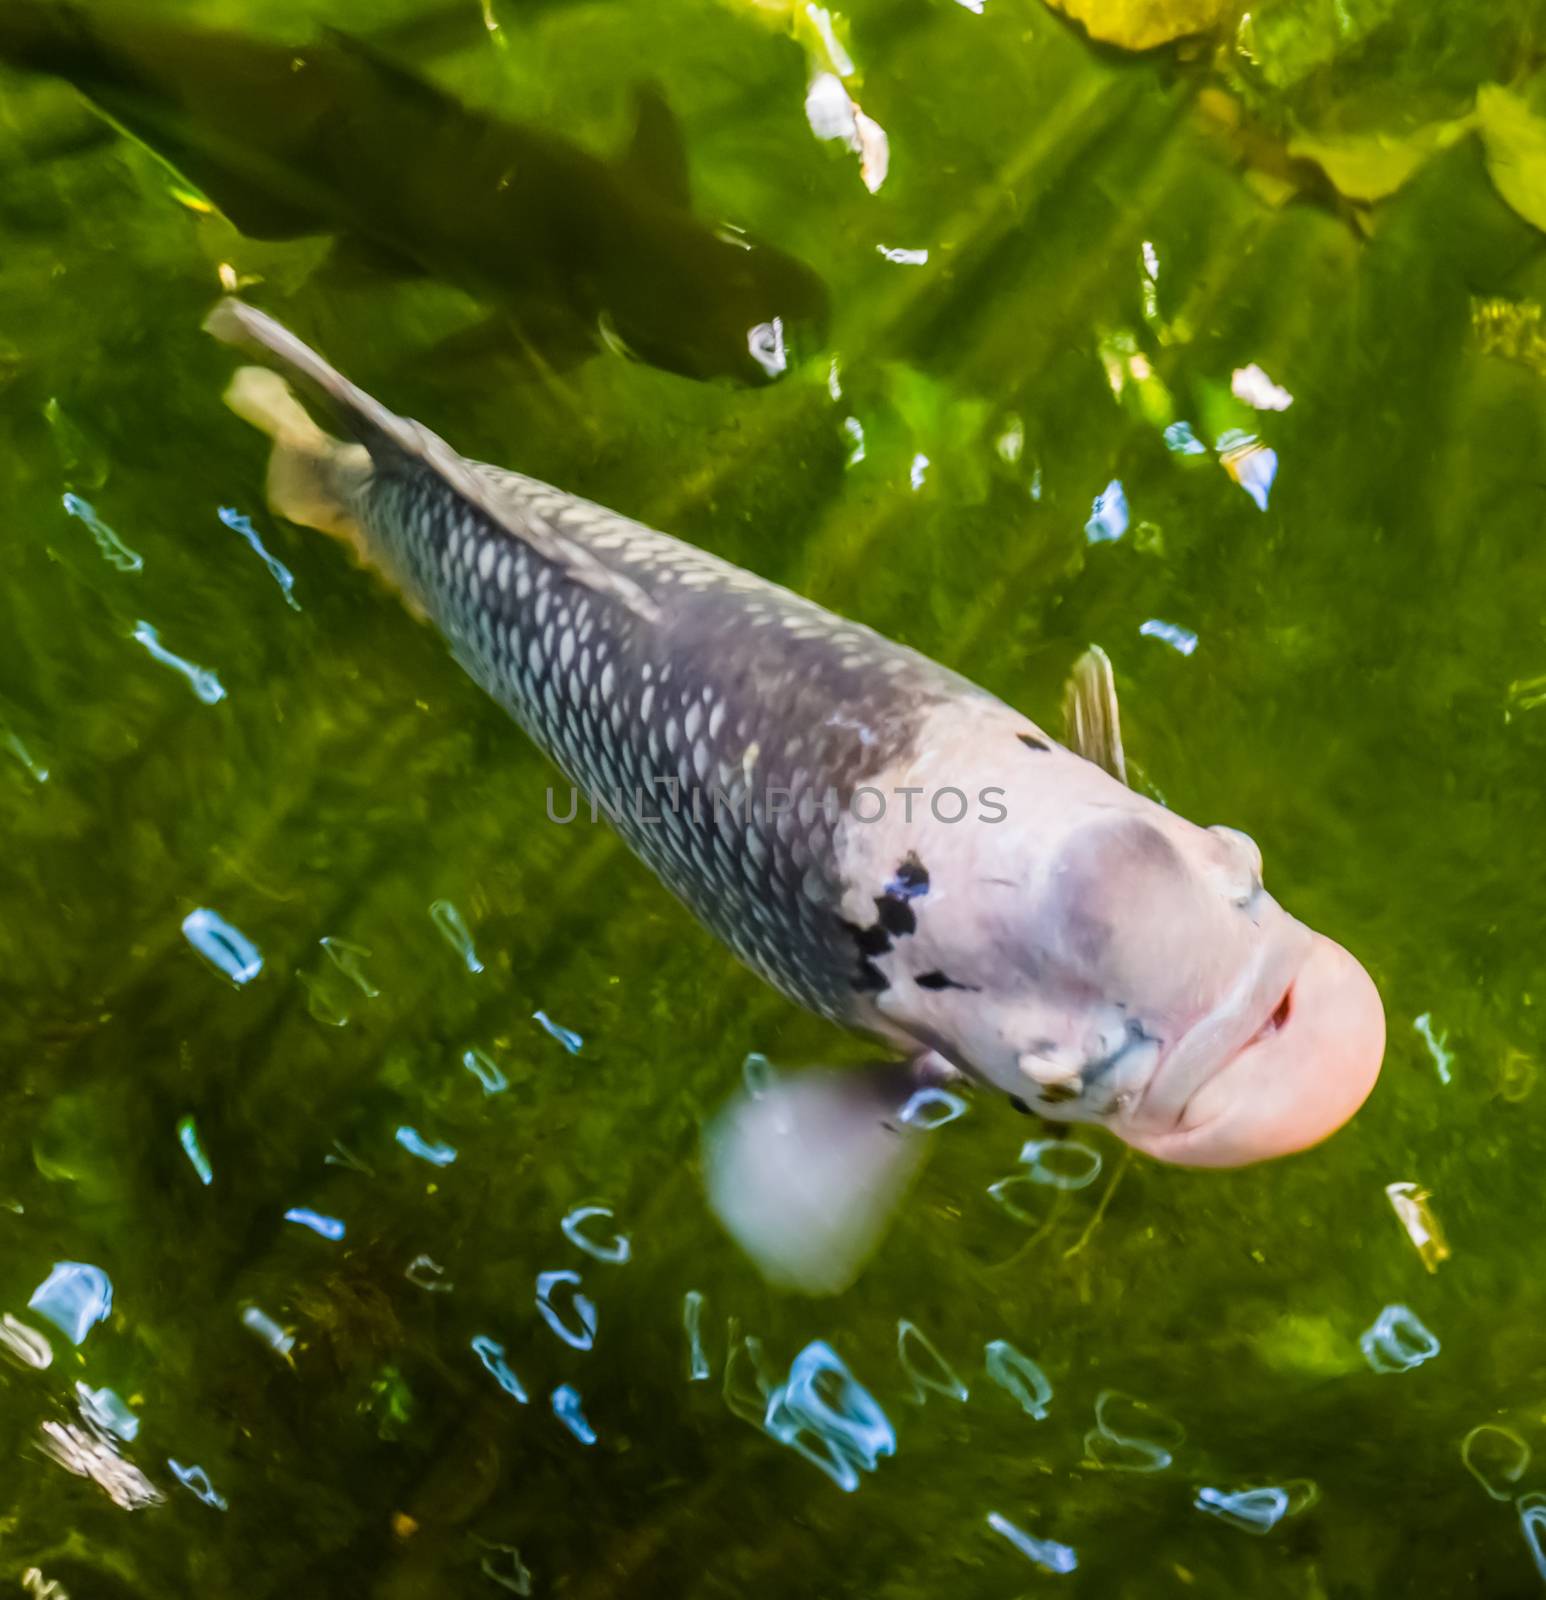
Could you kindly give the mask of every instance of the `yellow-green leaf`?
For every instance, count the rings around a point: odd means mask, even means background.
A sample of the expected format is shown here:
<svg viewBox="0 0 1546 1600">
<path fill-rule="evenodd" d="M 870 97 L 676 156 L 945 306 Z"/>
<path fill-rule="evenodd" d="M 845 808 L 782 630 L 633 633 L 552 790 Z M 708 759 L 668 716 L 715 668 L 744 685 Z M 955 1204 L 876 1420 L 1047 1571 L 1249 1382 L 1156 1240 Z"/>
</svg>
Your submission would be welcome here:
<svg viewBox="0 0 1546 1600">
<path fill-rule="evenodd" d="M 1477 116 L 1485 146 L 1488 171 L 1501 197 L 1523 218 L 1546 231 L 1546 120 L 1532 109 L 1527 99 L 1497 84 L 1482 85 L 1477 96 Z"/>
<path fill-rule="evenodd" d="M 1210 31 L 1234 11 L 1233 0 L 1047 0 L 1053 8 L 1081 24 L 1092 38 L 1133 50 L 1149 50 L 1182 37 Z"/>
<path fill-rule="evenodd" d="M 1287 145 L 1289 155 L 1309 160 L 1320 166 L 1339 193 L 1351 200 L 1371 203 L 1395 193 L 1433 155 L 1452 144 L 1471 128 L 1474 119 L 1468 117 L 1428 123 L 1406 133 L 1298 134 Z"/>
</svg>

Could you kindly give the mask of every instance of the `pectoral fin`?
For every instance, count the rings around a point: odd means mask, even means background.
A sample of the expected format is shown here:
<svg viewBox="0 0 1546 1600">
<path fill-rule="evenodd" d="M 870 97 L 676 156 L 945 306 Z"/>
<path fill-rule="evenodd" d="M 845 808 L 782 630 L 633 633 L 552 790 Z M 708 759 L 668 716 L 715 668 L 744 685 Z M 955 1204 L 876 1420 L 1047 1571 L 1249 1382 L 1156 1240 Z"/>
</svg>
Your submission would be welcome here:
<svg viewBox="0 0 1546 1600">
<path fill-rule="evenodd" d="M 938 1104 L 954 1101 L 913 1064 L 892 1064 L 849 1071 L 814 1070 L 774 1080 L 756 1092 L 742 1090 L 705 1130 L 704 1163 L 709 1202 L 722 1224 L 771 1282 L 812 1294 L 835 1294 L 850 1285 L 883 1236 L 893 1212 L 922 1166 L 932 1127 L 939 1124 Z"/>
<path fill-rule="evenodd" d="M 1064 742 L 1073 752 L 1102 768 L 1124 785 L 1128 782 L 1121 736 L 1119 708 L 1110 657 L 1098 646 L 1092 645 L 1078 658 L 1064 687 Z"/>
</svg>

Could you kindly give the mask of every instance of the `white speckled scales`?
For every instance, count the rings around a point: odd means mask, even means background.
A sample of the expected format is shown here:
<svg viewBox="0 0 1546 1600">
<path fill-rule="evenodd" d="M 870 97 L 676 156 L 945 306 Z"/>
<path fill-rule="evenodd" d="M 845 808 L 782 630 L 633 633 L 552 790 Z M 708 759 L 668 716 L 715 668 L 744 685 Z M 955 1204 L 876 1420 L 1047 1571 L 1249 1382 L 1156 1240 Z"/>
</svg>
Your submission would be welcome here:
<svg viewBox="0 0 1546 1600">
<path fill-rule="evenodd" d="M 411 460 L 378 459 L 357 507 L 369 539 L 386 543 L 393 564 L 446 635 L 470 674 L 498 699 L 587 795 L 597 795 L 630 845 L 737 955 L 790 997 L 840 1021 L 852 1017 L 856 950 L 838 912 L 844 886 L 834 849 L 833 822 L 857 788 L 906 749 L 925 708 L 957 693 L 979 693 L 927 659 L 715 557 L 531 478 L 479 466 L 502 514 L 496 520 Z M 651 603 L 644 612 L 610 584 L 596 585 L 535 551 L 519 531 L 534 523 L 587 551 Z"/>
</svg>

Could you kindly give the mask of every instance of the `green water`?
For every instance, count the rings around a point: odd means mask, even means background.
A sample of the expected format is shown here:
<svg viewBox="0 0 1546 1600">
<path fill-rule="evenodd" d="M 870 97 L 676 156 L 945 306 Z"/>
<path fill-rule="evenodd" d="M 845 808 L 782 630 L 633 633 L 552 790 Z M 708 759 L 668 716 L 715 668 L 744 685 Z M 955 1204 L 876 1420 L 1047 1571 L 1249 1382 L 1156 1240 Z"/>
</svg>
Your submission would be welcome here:
<svg viewBox="0 0 1546 1600">
<path fill-rule="evenodd" d="M 1311 169 L 1263 179 L 1288 131 L 1389 133 L 1467 114 L 1477 84 L 1528 75 L 1546 35 L 1538 7 L 1278 2 L 1255 17 L 1254 63 L 1228 41 L 1135 57 L 1090 43 L 1032 0 L 862 0 L 848 16 L 862 105 L 890 134 L 891 174 L 872 197 L 853 157 L 810 136 L 803 48 L 744 6 L 495 3 L 494 21 L 420 61 L 453 90 L 607 152 L 625 138 L 630 88 L 649 76 L 682 120 L 699 212 L 747 226 L 815 267 L 833 296 L 828 342 L 763 391 L 699 384 L 610 356 L 542 371 L 507 357 L 441 363 L 425 351 L 478 310 L 453 288 L 316 276 L 324 243 L 256 244 L 177 200 L 164 168 L 127 141 L 75 141 L 80 102 L 57 82 L 0 76 L 0 1311 L 48 1336 L 52 1365 L 0 1364 L 0 1588 L 57 1581 L 71 1596 L 497 1596 L 516 1584 L 548 1596 L 1511 1596 L 1540 1587 L 1518 1508 L 1465 1470 L 1461 1440 L 1483 1422 L 1546 1451 L 1541 979 L 1546 710 L 1545 378 L 1521 307 L 1546 296 L 1546 237 L 1500 198 L 1481 138 L 1465 131 L 1378 205 L 1350 203 Z M 769 1290 L 706 1211 L 697 1134 L 755 1049 L 788 1066 L 866 1054 L 741 971 L 603 830 L 546 822 L 547 763 L 344 549 L 266 514 L 259 441 L 217 404 L 230 359 L 197 331 L 224 262 L 376 393 L 458 444 L 663 526 L 941 658 L 1055 728 L 1062 677 L 1091 640 L 1114 659 L 1137 780 L 1187 816 L 1249 829 L 1281 899 L 1364 960 L 1386 997 L 1391 1040 L 1380 1086 L 1351 1126 L 1311 1154 L 1231 1175 L 1166 1170 L 1088 1132 L 1105 1165 L 1090 1187 L 994 1201 L 1031 1125 L 983 1099 L 948 1130 L 881 1253 L 849 1293 L 819 1302 Z M 828 1340 L 894 1427 L 897 1447 L 847 1493 L 763 1430 L 750 1335 L 772 1382 L 812 1340 Z M 121 1395 L 141 1421 L 119 1452 L 164 1499 L 131 1512 L 42 1452 L 43 1425 L 80 1424 L 76 1383 Z M 226 0 L 155 12 L 296 39 L 320 21 L 379 28 L 413 7 Z M 76 1347 L 27 1304 L 57 1262 L 91 1263 L 112 1280 L 112 1314 Z M 1168 450 L 1161 427 L 1184 419 L 1206 445 L 1240 425 L 1278 456 L 1265 511 L 1205 452 Z M 1387 1305 L 1407 1305 L 1442 1347 L 1410 1372 L 1373 1372 L 1359 1341 Z M 182 935 L 196 907 L 212 908 L 262 950 L 262 974 L 234 987 Z M 536 1275 L 568 1268 L 596 1307 L 594 1348 L 572 1349 L 538 1314 Z M 1194 1508 L 1198 1491 L 1291 1485 L 1290 1515 L 1259 1537 Z M 1426 1188 L 1453 1254 L 1429 1274 L 1384 1195 L 1395 1181 Z M 995 1339 L 1040 1363 L 1054 1396 L 1038 1421 L 983 1370 Z M 1105 1390 L 1146 1402 L 1147 1456 L 1086 1439 Z M 631 1259 L 593 1260 L 559 1226 L 582 1203 L 611 1206 Z M 915 1391 L 896 1352 L 906 1318 L 971 1392 Z M 989 1512 L 1077 1552 L 1076 1572 L 1049 1575 L 987 1525 Z M 1229 401 L 1231 373 L 1257 362 L 1294 403 L 1258 414 Z M 225 689 L 213 705 L 132 637 L 138 622 Z M 1130 512 L 1123 538 L 1090 543 L 1092 500 L 1117 479 Z M 297 608 L 217 509 L 235 507 L 293 577 Z M 141 561 L 108 560 L 64 493 L 76 493 Z M 531 1399 L 519 1405 L 471 1349 L 492 1338 Z M 708 1378 L 692 1382 L 683 1302 L 697 1293 Z M 430 915 L 453 904 L 483 966 L 475 974 Z M 574 1386 L 597 1441 L 567 1431 L 548 1397 Z M 394 1142 L 402 1125 L 458 1152 L 439 1168 Z M 1503 1497 L 1546 1491 L 1546 1460 L 1493 1483 Z M 1507 338 L 1477 331 L 1477 300 L 1513 302 Z M 254 1306 L 295 1339 L 284 1357 L 240 1320 Z M 167 1461 L 203 1468 L 225 1511 L 181 1487 Z M 1248 112 L 1250 138 L 1203 116 L 1223 93 Z M 488 1095 L 462 1061 L 481 1049 L 509 1085 Z M 339 1241 L 283 1219 L 297 1206 L 344 1223 Z M 1196 634 L 1190 655 L 1139 628 L 1154 619 Z M 584 1039 L 575 1055 L 531 1019 L 537 1009 Z M 190 1117 L 210 1184 L 178 1140 Z"/>
</svg>

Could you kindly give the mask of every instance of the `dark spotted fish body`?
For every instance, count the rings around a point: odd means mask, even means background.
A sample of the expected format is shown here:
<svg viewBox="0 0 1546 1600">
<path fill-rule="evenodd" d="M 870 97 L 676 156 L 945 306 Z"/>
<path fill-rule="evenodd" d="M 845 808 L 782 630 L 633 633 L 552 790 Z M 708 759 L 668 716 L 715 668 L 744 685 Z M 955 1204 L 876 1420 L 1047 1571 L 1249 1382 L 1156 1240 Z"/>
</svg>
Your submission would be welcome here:
<svg viewBox="0 0 1546 1600">
<path fill-rule="evenodd" d="M 480 466 L 494 516 L 412 458 L 379 459 L 357 502 L 362 526 L 395 552 L 410 585 L 473 676 L 610 816 L 626 841 L 736 955 L 788 996 L 838 1021 L 850 1020 L 855 989 L 866 983 L 855 940 L 838 913 L 841 891 L 832 819 L 907 742 L 919 707 L 958 691 L 951 676 L 914 652 L 682 542 L 519 474 Z M 581 565 L 538 552 L 550 535 L 576 546 L 589 559 Z"/>
<path fill-rule="evenodd" d="M 215 332 L 259 346 L 326 400 L 369 455 L 335 477 L 368 553 L 439 626 L 467 670 L 556 762 L 654 871 L 742 960 L 790 998 L 838 1022 L 854 1020 L 857 1000 L 878 981 L 866 956 L 884 935 L 845 923 L 834 827 L 857 789 L 904 754 L 924 709 L 959 696 L 990 697 L 929 659 L 701 550 L 527 476 L 465 460 L 422 427 L 385 411 L 264 315 L 229 301 L 211 319 Z"/>
</svg>

